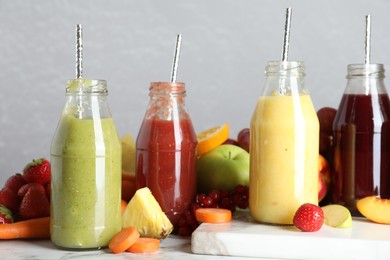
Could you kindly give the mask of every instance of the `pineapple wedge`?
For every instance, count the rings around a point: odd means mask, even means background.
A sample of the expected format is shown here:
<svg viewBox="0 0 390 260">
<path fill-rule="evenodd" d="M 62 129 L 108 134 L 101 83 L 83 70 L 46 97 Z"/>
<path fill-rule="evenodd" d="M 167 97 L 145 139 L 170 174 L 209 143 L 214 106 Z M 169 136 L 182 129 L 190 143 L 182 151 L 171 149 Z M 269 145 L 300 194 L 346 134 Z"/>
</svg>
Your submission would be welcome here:
<svg viewBox="0 0 390 260">
<path fill-rule="evenodd" d="M 136 227 L 138 231 L 142 237 L 151 237 L 155 238 L 162 239 L 166 238 L 173 230 L 173 226 L 169 220 L 152 194 L 149 188 L 145 187 L 145 188 L 138 189 L 128 204 L 122 216 L 122 229 L 131 226 Z"/>
</svg>

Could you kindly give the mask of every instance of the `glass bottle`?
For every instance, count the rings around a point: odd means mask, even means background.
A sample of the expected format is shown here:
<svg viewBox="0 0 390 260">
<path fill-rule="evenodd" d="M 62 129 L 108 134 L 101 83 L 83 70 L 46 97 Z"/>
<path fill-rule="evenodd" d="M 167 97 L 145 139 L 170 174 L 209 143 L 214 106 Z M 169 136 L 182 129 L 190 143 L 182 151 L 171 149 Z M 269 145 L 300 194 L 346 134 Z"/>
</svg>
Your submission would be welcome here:
<svg viewBox="0 0 390 260">
<path fill-rule="evenodd" d="M 82 249 L 91 248 L 98 248 L 107 246 L 109 241 L 121 228 L 121 145 L 107 101 L 107 93 L 106 80 L 92 80 L 76 79 L 68 81 L 66 90 L 67 100 L 51 146 L 51 162 L 52 168 L 51 191 L 51 239 L 55 245 L 64 248 Z"/>
<path fill-rule="evenodd" d="M 348 67 L 347 84 L 336 114 L 333 125 L 335 145 L 334 150 L 334 173 L 332 181 L 332 202 L 344 205 L 351 210 L 352 215 L 358 215 L 356 208 L 356 200 L 373 195 L 383 198 L 390 198 L 390 124 L 389 120 L 390 112 L 390 101 L 384 83 L 384 66 L 380 64 L 350 64 Z"/>
<path fill-rule="evenodd" d="M 252 117 L 250 128 L 250 165 L 249 206 L 252 217 L 258 222 L 277 224 L 292 224 L 294 215 L 298 207 L 304 203 L 318 204 L 318 174 L 319 140 L 319 122 L 308 91 L 304 85 L 304 63 L 297 61 L 269 61 L 265 71 L 266 79 L 262 94 L 259 99 Z"/>
<path fill-rule="evenodd" d="M 150 88 L 150 101 L 136 140 L 136 182 L 137 188 L 148 187 L 173 225 L 177 227 L 177 222 L 180 214 L 189 208 L 195 197 L 196 193 L 196 174 L 195 169 L 197 140 L 193 126 L 185 105 L 185 96 L 186 92 L 184 83 L 156 82 L 152 82 Z"/>
</svg>

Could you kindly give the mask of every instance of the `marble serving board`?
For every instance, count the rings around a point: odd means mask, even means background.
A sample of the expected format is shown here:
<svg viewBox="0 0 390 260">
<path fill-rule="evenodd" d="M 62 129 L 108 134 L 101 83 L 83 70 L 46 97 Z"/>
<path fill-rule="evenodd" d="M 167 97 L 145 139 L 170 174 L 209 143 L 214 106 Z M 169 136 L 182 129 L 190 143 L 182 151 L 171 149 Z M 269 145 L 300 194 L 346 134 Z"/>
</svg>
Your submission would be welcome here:
<svg viewBox="0 0 390 260">
<path fill-rule="evenodd" d="M 366 219 L 360 218 L 353 218 L 353 228 L 335 228 L 324 225 L 318 232 L 302 232 L 293 226 L 283 226 L 259 224 L 253 221 L 248 212 L 237 214 L 232 222 L 220 224 L 211 224 L 203 223 L 193 232 L 191 240 L 191 249 L 194 254 L 204 254 L 249 257 L 259 257 L 275 259 L 390 259 L 390 225 L 376 224 Z"/>
</svg>

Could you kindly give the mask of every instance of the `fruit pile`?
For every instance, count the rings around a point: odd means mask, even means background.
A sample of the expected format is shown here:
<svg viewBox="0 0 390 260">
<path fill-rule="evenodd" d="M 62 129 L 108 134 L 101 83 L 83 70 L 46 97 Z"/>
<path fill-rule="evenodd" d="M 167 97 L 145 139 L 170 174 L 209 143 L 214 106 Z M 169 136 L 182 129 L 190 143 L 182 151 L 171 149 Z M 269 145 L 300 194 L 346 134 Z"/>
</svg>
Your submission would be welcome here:
<svg viewBox="0 0 390 260">
<path fill-rule="evenodd" d="M 50 162 L 43 158 L 37 160 L 34 160 L 25 167 L 22 174 L 17 173 L 7 179 L 0 193 L 0 223 L 11 223 L 17 221 L 50 216 L 50 179 L 51 177 Z"/>
<path fill-rule="evenodd" d="M 212 128 L 198 134 L 198 153 L 197 168 L 198 194 L 190 208 L 180 216 L 178 227 L 175 227 L 175 233 L 184 236 L 189 236 L 199 225 L 195 212 L 199 209 L 227 209 L 233 212 L 238 208 L 244 209 L 248 207 L 249 161 L 249 147 L 250 133 L 249 128 L 245 128 L 240 131 L 236 138 L 229 138 L 229 126 L 228 123 Z M 319 199 L 324 207 L 313 205 L 304 205 L 297 211 L 295 223 L 297 227 L 304 231 L 316 231 L 324 224 L 335 227 L 343 228 L 352 226 L 352 219 L 349 210 L 343 206 L 335 204 L 327 205 L 330 203 L 329 188 L 332 173 L 332 157 L 333 135 L 332 126 L 336 110 L 330 107 L 325 107 L 317 111 L 320 125 L 320 150 L 318 170 L 319 184 Z M 381 223 L 390 223 L 388 215 L 389 201 L 371 197 L 363 199 L 358 202 L 358 210 L 369 219 Z M 134 166 L 123 168 L 123 191 L 133 191 L 122 199 L 129 201 L 135 191 L 126 181 L 134 182 L 133 176 L 129 177 L 134 170 Z M 135 149 L 133 140 L 124 138 L 121 143 L 130 147 L 126 153 L 131 153 Z M 130 159 L 135 156 L 125 156 Z"/>
<path fill-rule="evenodd" d="M 198 159 L 196 164 L 197 184 L 197 189 L 198 193 L 189 209 L 184 212 L 179 218 L 178 224 L 175 228 L 175 233 L 184 236 L 190 236 L 199 224 L 196 217 L 196 211 L 199 209 L 224 209 L 229 210 L 230 214 L 235 211 L 237 207 L 245 210 L 248 206 L 249 189 L 248 191 L 249 179 L 249 129 L 246 128 L 239 132 L 237 139 L 233 139 L 229 138 L 229 124 L 226 123 L 219 126 L 211 128 L 197 134 L 198 143 L 197 152 Z M 224 216 L 226 216 L 223 211 L 207 210 L 204 212 L 213 216 L 220 213 Z"/>
<path fill-rule="evenodd" d="M 180 216 L 178 224 L 177 233 L 181 236 L 190 236 L 194 230 L 198 227 L 199 224 L 196 218 L 196 211 L 201 208 L 218 208 L 227 209 L 234 213 L 237 207 L 241 209 L 246 209 L 248 206 L 249 200 L 249 190 L 247 186 L 237 185 L 233 191 L 229 191 L 225 189 L 218 190 L 214 189 L 210 190 L 207 195 L 204 193 L 197 194 L 195 202 L 191 204 L 191 209 L 187 210 Z"/>
<path fill-rule="evenodd" d="M 223 124 L 223 125 L 209 129 L 197 134 L 198 144 L 198 148 L 197 152 L 198 158 L 196 164 L 197 186 L 198 193 L 207 193 L 213 189 L 225 189 L 229 191 L 233 191 L 235 187 L 240 184 L 245 186 L 249 186 L 249 154 L 247 150 L 249 146 L 249 129 L 241 130 L 237 139 L 229 139 L 229 127 L 228 123 Z M 244 130 L 245 134 L 241 134 Z M 240 144 L 244 145 L 242 148 Z"/>
</svg>

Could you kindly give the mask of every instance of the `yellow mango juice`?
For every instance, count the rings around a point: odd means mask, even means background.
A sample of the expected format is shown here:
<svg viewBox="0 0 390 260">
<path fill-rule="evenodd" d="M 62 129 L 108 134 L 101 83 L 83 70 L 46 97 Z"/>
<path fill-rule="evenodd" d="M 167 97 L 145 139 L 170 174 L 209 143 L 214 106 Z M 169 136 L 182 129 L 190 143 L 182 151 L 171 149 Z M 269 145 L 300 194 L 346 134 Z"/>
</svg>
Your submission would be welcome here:
<svg viewBox="0 0 390 260">
<path fill-rule="evenodd" d="M 259 98 L 251 123 L 250 132 L 250 185 L 249 206 L 252 217 L 258 222 L 277 224 L 292 224 L 294 214 L 299 206 L 304 203 L 318 204 L 318 164 L 319 142 L 319 125 L 316 113 L 309 95 L 288 95 L 274 94 L 269 96 L 263 96 Z"/>
</svg>

